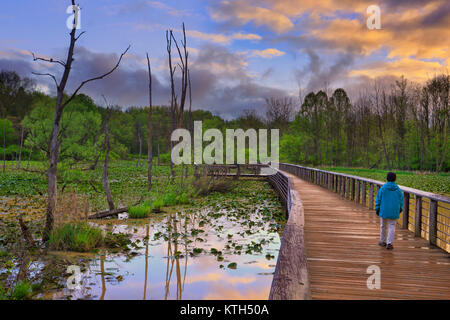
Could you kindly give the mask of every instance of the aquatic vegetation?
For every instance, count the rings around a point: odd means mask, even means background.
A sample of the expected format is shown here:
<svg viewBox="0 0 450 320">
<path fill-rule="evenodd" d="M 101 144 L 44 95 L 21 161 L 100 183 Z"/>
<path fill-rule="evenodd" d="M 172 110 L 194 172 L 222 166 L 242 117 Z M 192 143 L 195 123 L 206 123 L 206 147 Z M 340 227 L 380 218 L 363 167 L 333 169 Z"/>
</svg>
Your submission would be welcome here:
<svg viewBox="0 0 450 320">
<path fill-rule="evenodd" d="M 33 292 L 31 283 L 27 281 L 20 281 L 11 289 L 5 289 L 0 283 L 0 300 L 21 300 L 30 299 L 32 295 Z"/>
<path fill-rule="evenodd" d="M 75 223 L 68 223 L 55 227 L 50 236 L 49 245 L 53 250 L 67 251 L 88 252 L 102 245 L 103 237 L 102 231 L 98 227 L 92 226 L 85 222 L 77 222 Z"/>
<path fill-rule="evenodd" d="M 129 218 L 134 219 L 138 219 L 147 218 L 150 214 L 152 210 L 152 206 L 144 203 L 136 206 L 130 207 L 128 211 L 129 215 Z"/>
</svg>

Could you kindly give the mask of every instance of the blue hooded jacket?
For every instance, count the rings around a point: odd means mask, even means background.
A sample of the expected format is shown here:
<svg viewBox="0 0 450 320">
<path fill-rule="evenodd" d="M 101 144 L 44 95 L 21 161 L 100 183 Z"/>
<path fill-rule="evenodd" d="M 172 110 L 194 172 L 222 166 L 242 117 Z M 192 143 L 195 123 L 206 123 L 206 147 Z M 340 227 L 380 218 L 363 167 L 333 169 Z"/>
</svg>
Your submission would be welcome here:
<svg viewBox="0 0 450 320">
<path fill-rule="evenodd" d="M 375 206 L 375 210 L 380 210 L 379 216 L 383 218 L 395 219 L 399 218 L 400 214 L 403 210 L 403 193 L 395 182 L 386 182 L 382 187 L 377 194 Z"/>
</svg>

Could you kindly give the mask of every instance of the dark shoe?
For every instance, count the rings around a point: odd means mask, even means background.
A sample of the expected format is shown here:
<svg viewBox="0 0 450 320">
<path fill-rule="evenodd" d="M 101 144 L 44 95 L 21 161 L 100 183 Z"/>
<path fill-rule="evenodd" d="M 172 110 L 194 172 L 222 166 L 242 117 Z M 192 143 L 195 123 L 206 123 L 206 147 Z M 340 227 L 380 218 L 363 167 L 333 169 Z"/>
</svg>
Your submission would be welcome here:
<svg viewBox="0 0 450 320">
<path fill-rule="evenodd" d="M 386 249 L 389 250 L 393 250 L 394 248 L 392 244 L 387 244 Z"/>
<path fill-rule="evenodd" d="M 379 246 L 384 247 L 386 247 L 386 242 L 381 242 L 380 240 L 379 245 Z"/>
</svg>

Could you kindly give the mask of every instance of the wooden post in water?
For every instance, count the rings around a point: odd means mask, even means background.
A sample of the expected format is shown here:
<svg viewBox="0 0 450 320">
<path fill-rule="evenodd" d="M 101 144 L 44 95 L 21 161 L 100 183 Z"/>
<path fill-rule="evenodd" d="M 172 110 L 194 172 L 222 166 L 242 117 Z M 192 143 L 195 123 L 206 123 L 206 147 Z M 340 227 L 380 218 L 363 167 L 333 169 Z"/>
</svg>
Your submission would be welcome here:
<svg viewBox="0 0 450 320">
<path fill-rule="evenodd" d="M 437 205 L 437 201 L 430 199 L 429 222 L 429 243 L 432 245 L 436 245 L 437 233 L 437 210 L 438 206 Z"/>
<path fill-rule="evenodd" d="M 374 187 L 373 183 L 370 183 L 369 186 L 369 209 L 372 210 L 374 206 L 373 207 L 374 193 Z"/>
<path fill-rule="evenodd" d="M 414 233 L 416 237 L 420 237 L 421 235 L 422 214 L 422 197 L 416 195 L 415 198 L 415 216 Z"/>
<path fill-rule="evenodd" d="M 404 229 L 408 229 L 409 219 L 409 210 L 410 198 L 410 194 L 406 192 L 404 192 L 404 200 L 403 205 L 402 228 Z"/>
</svg>

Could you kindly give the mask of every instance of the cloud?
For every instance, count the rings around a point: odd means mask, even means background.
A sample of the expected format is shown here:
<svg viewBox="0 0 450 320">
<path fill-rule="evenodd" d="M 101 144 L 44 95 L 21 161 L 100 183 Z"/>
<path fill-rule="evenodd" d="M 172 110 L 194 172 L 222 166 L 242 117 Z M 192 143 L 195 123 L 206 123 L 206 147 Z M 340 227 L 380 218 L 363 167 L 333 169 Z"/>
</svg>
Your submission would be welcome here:
<svg viewBox="0 0 450 320">
<path fill-rule="evenodd" d="M 228 119 L 239 117 L 244 109 L 255 109 L 262 114 L 266 97 L 283 97 L 289 95 L 287 91 L 259 84 L 257 79 L 248 71 L 248 64 L 244 55 L 233 53 L 223 46 L 208 43 L 199 47 L 196 55 L 192 58 L 190 67 L 192 88 L 193 108 L 209 110 Z M 146 106 L 148 102 L 148 75 L 147 70 L 140 61 L 142 57 L 131 55 L 126 56 L 117 70 L 106 78 L 86 84 L 81 91 L 90 96 L 99 104 L 103 104 L 102 93 L 106 96 L 111 104 L 117 104 L 124 107 L 135 106 Z M 80 46 L 75 51 L 75 59 L 67 87 L 67 93 L 71 93 L 83 80 L 100 75 L 110 70 L 115 64 L 120 55 L 113 53 L 104 53 L 94 52 Z M 30 72 L 38 70 L 55 73 L 59 78 L 61 74 L 56 65 L 51 65 L 47 68 L 38 63 L 32 62 L 31 56 L 19 55 L 8 59 L 0 56 L 0 69 L 16 70 L 21 76 L 32 76 Z M 168 105 L 170 101 L 170 88 L 167 79 L 167 72 L 163 71 L 153 73 L 153 100 L 156 105 Z M 41 90 L 51 89 L 51 94 L 55 94 L 55 87 L 50 78 L 33 76 Z"/>
<path fill-rule="evenodd" d="M 178 17 L 183 16 L 189 15 L 189 12 L 185 10 L 180 10 L 158 1 L 138 0 L 134 0 L 128 1 L 124 4 L 118 5 L 110 5 L 104 7 L 110 15 L 123 15 L 128 14 L 141 13 L 150 8 L 159 10 L 163 11 L 169 15 Z"/>
<path fill-rule="evenodd" d="M 347 74 L 355 59 L 353 54 L 349 53 L 344 53 L 339 55 L 334 63 L 329 66 L 325 65 L 325 61 L 312 49 L 307 49 L 303 51 L 309 56 L 309 64 L 302 69 L 296 71 L 296 77 L 299 83 L 306 83 L 305 89 L 309 92 L 312 91 L 317 91 L 334 85 L 338 85 L 342 80 L 347 78 Z"/>
<path fill-rule="evenodd" d="M 267 59 L 270 58 L 281 56 L 285 54 L 285 52 L 283 52 L 277 49 L 273 48 L 267 48 L 269 49 L 259 50 L 252 50 L 251 52 L 251 56 L 255 56 Z"/>
<path fill-rule="evenodd" d="M 235 40 L 259 40 L 263 38 L 256 34 L 252 34 L 236 33 L 229 35 L 214 33 L 205 33 L 200 31 L 194 30 L 187 30 L 186 32 L 187 36 L 194 38 L 208 41 L 221 44 L 228 44 Z"/>
<path fill-rule="evenodd" d="M 399 77 L 403 75 L 409 80 L 417 82 L 425 82 L 435 75 L 446 71 L 444 67 L 440 63 L 432 61 L 422 61 L 409 58 L 401 59 L 393 61 L 380 61 L 366 65 L 362 68 L 352 70 L 349 75 L 352 76 L 364 76 L 372 79 L 387 76 Z"/>
<path fill-rule="evenodd" d="M 180 10 L 179 10 L 161 2 L 155 1 L 148 1 L 148 5 L 154 8 L 160 9 L 163 10 L 170 15 L 175 16 L 181 16 L 189 14 L 186 12 L 188 11 Z"/>
<path fill-rule="evenodd" d="M 267 8 L 249 5 L 246 1 L 240 0 L 234 1 L 222 1 L 210 10 L 211 17 L 215 20 L 229 23 L 233 25 L 244 25 L 248 23 L 252 23 L 257 26 L 265 26 L 278 33 L 285 32 L 292 29 L 294 25 L 290 19 L 285 15 L 273 11 Z"/>
</svg>

